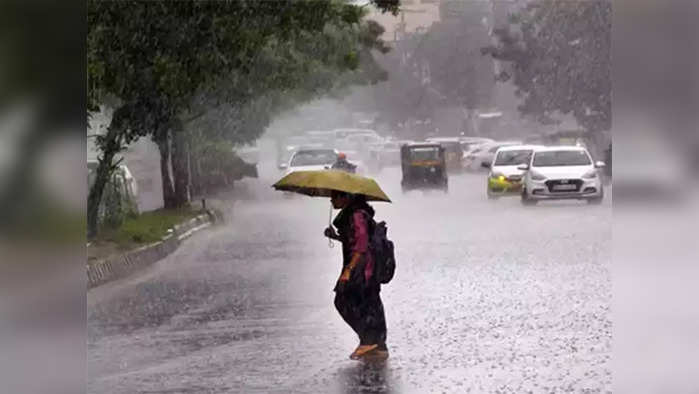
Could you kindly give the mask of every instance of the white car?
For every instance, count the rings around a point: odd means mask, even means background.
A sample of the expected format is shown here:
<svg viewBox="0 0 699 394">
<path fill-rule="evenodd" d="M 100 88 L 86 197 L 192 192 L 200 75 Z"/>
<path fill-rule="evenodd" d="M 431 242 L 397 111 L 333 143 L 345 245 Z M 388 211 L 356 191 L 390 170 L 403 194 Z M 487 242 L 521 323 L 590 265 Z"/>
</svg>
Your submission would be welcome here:
<svg viewBox="0 0 699 394">
<path fill-rule="evenodd" d="M 400 153 L 401 145 L 410 142 L 404 141 L 389 141 L 374 145 L 369 148 L 369 164 L 376 172 L 386 167 L 399 167 L 401 164 L 401 157 Z"/>
<path fill-rule="evenodd" d="M 100 204 L 99 213 L 101 217 L 106 214 L 107 210 L 112 208 L 107 206 L 107 200 L 111 198 L 115 198 L 119 199 L 127 211 L 131 211 L 137 214 L 139 213 L 138 200 L 139 202 L 137 181 L 127 166 L 121 163 L 113 172 L 104 193 L 103 198 Z M 98 165 L 97 160 L 87 160 L 88 176 L 88 189 L 94 184 L 96 177 L 96 172 Z"/>
<path fill-rule="evenodd" d="M 324 149 L 300 149 L 294 153 L 286 166 L 286 174 L 296 171 L 320 170 L 329 169 L 334 164 L 338 156 L 338 152 L 333 149 Z"/>
<path fill-rule="evenodd" d="M 487 143 L 477 146 L 472 150 L 464 155 L 464 169 L 471 171 L 479 171 L 485 169 L 491 163 L 498 149 L 505 146 L 521 145 L 521 141 L 497 141 L 495 142 Z"/>
<path fill-rule="evenodd" d="M 376 137 L 380 137 L 376 131 L 369 129 L 346 128 L 337 129 L 333 130 L 336 140 L 341 140 L 346 138 L 351 135 L 367 135 Z"/>
<path fill-rule="evenodd" d="M 490 173 L 488 174 L 487 189 L 487 195 L 489 199 L 493 199 L 503 195 L 520 194 L 522 189 L 522 183 L 525 171 L 519 168 L 522 164 L 529 164 L 534 150 L 542 148 L 544 146 L 534 145 L 513 145 L 499 148 L 496 152 L 493 160 L 490 164 Z"/>
<path fill-rule="evenodd" d="M 344 138 L 336 140 L 334 147 L 340 151 L 348 154 L 348 158 L 350 159 L 349 152 L 354 152 L 352 157 L 353 159 L 365 162 L 369 160 L 369 146 L 385 143 L 385 139 L 374 134 L 349 134 Z"/>
<path fill-rule="evenodd" d="M 467 137 L 463 136 L 458 138 L 461 144 L 462 148 L 464 152 L 464 156 L 470 151 L 474 149 L 475 147 L 490 143 L 496 142 L 493 139 L 481 137 Z"/>
<path fill-rule="evenodd" d="M 583 199 L 591 203 L 601 203 L 604 196 L 603 184 L 597 170 L 605 166 L 605 162 L 593 162 L 589 153 L 584 147 L 568 146 L 557 146 L 536 149 L 533 154 L 530 163 L 521 165 L 520 169 L 526 171 L 521 197 L 523 205 L 535 204 L 538 200 L 551 199 Z"/>
</svg>

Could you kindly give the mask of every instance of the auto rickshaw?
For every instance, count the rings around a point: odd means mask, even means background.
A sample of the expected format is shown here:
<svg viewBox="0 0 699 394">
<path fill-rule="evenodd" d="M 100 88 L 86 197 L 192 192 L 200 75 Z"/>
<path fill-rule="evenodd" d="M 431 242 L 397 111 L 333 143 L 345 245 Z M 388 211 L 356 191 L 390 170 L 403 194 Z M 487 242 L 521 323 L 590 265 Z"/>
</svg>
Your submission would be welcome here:
<svg viewBox="0 0 699 394">
<path fill-rule="evenodd" d="M 445 155 L 445 149 L 440 143 L 414 143 L 401 146 L 401 157 L 402 177 L 401 184 L 403 192 L 415 189 L 438 189 L 448 192 L 448 179 Z"/>
</svg>

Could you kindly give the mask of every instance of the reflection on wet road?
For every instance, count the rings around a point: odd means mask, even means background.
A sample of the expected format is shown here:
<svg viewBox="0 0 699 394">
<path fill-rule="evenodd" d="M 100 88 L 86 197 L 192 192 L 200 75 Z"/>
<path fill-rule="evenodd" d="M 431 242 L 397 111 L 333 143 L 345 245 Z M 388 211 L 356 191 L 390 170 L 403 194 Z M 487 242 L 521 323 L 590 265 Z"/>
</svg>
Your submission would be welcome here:
<svg viewBox="0 0 699 394">
<path fill-rule="evenodd" d="M 609 201 L 600 206 L 589 206 L 582 202 L 550 202 L 523 208 L 516 197 L 487 201 L 483 175 L 451 177 L 449 194 L 416 192 L 401 196 L 397 172 L 385 171 L 378 179 L 395 204 L 374 204 L 379 219 L 388 221 L 390 237 L 396 242 L 398 267 L 395 279 L 382 292 L 387 313 L 390 359 L 383 363 L 360 363 L 347 358 L 358 342 L 334 310 L 332 287 L 340 269 L 340 247 L 329 248 L 321 233 L 328 222 L 328 200 L 285 197 L 274 192 L 261 180 L 247 184 L 258 198 L 228 202 L 232 215 L 225 225 L 195 235 L 171 256 L 135 276 L 94 289 L 88 295 L 89 393 L 305 392 L 351 393 L 362 392 L 405 393 L 448 392 L 571 392 L 611 390 L 611 334 L 610 309 L 611 211 Z"/>
</svg>

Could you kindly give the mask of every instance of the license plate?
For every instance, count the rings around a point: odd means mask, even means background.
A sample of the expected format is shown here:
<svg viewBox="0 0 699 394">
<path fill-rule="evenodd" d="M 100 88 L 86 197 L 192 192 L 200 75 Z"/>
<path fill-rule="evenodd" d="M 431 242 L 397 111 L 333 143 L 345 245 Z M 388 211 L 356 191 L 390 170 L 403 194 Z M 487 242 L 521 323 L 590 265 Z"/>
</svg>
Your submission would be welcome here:
<svg viewBox="0 0 699 394">
<path fill-rule="evenodd" d="M 561 184 L 559 185 L 555 185 L 553 186 L 553 190 L 574 190 L 578 187 L 574 184 Z"/>
</svg>

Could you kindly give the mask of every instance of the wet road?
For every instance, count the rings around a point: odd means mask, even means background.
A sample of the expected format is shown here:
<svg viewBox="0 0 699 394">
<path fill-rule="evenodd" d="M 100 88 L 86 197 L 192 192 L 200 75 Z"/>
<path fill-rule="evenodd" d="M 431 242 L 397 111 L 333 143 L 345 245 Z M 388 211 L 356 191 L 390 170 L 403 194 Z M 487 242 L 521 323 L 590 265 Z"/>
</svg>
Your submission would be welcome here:
<svg viewBox="0 0 699 394">
<path fill-rule="evenodd" d="M 258 198 L 227 203 L 229 223 L 195 235 L 170 257 L 129 278 L 103 286 L 88 292 L 88 391 L 94 393 L 177 393 L 260 392 L 341 393 L 374 392 L 408 393 L 447 392 L 611 392 L 611 277 L 611 206 L 608 199 L 600 207 L 578 202 L 551 202 L 523 208 L 516 197 L 487 201 L 484 176 L 468 175 L 452 177 L 449 195 L 413 193 L 403 197 L 399 192 L 397 173 L 388 171 L 378 177 L 395 204 L 374 204 L 379 219 L 388 221 L 390 237 L 396 242 L 398 266 L 395 280 L 382 290 L 387 315 L 390 358 L 386 363 L 367 364 L 347 359 L 358 341 L 334 310 L 332 288 L 341 264 L 339 245 L 331 248 L 321 234 L 328 221 L 328 200 L 284 197 L 266 188 L 248 185 Z"/>
</svg>

